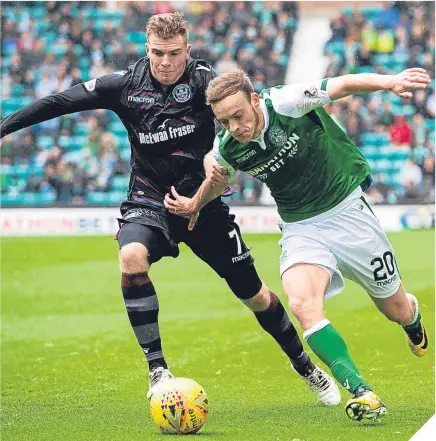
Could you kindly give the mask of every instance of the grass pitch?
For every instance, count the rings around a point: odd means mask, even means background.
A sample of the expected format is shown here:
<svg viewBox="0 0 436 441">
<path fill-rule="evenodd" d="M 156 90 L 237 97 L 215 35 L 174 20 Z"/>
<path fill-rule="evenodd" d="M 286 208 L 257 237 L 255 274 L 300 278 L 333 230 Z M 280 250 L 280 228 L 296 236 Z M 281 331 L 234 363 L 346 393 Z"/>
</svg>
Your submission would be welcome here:
<svg viewBox="0 0 436 441">
<path fill-rule="evenodd" d="M 434 230 L 391 234 L 406 289 L 418 297 L 430 338 L 430 353 L 421 360 L 408 351 L 401 328 L 379 314 L 366 294 L 355 284 L 348 282 L 344 293 L 326 302 L 327 316 L 342 334 L 357 365 L 387 405 L 389 413 L 380 423 L 355 423 L 346 417 L 343 406 L 349 394 L 342 388 L 343 401 L 340 407 L 326 408 L 319 405 L 303 383 L 293 373 L 285 357 L 269 336 L 261 331 L 252 315 L 231 293 L 223 281 L 184 246 L 178 259 L 165 259 L 153 267 L 151 273 L 160 300 L 160 323 L 164 352 L 174 375 L 191 377 L 203 385 L 210 398 L 210 417 L 201 433 L 192 436 L 205 440 L 242 441 L 330 441 L 369 440 L 406 441 L 434 414 Z M 105 441 L 163 440 L 168 437 L 157 432 L 149 418 L 146 398 L 147 374 L 144 358 L 129 324 L 120 292 L 116 242 L 107 237 L 81 237 L 77 238 L 5 238 L 2 242 L 2 440 Z M 246 243 L 252 247 L 258 270 L 264 281 L 284 299 L 279 279 L 277 235 L 245 235 Z"/>
</svg>

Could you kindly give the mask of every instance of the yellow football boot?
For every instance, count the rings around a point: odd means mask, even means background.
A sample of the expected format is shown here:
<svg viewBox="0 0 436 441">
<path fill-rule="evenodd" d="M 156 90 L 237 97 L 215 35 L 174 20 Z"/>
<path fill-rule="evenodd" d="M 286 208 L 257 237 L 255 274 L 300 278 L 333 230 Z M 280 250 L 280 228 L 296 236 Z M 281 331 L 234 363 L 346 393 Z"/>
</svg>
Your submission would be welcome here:
<svg viewBox="0 0 436 441">
<path fill-rule="evenodd" d="M 361 389 L 356 392 L 354 397 L 347 402 L 345 410 L 349 418 L 353 420 L 360 421 L 363 419 L 376 420 L 381 418 L 388 412 L 384 404 L 376 394 L 369 390 Z"/>
<path fill-rule="evenodd" d="M 415 356 L 422 357 L 427 353 L 428 349 L 428 340 L 425 328 L 420 320 L 420 326 L 419 331 L 413 332 L 406 332 L 406 339 L 410 349 Z"/>
</svg>

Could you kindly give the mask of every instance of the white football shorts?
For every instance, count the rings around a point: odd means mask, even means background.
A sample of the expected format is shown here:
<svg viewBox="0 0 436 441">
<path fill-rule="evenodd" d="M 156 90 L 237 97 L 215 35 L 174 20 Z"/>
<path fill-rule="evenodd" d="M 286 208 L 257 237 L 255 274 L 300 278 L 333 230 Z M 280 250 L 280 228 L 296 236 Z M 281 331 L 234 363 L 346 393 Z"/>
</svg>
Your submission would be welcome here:
<svg viewBox="0 0 436 441">
<path fill-rule="evenodd" d="M 282 237 L 279 242 L 282 249 L 280 260 L 280 275 L 296 263 L 306 263 L 316 265 L 326 270 L 330 276 L 330 282 L 326 294 L 326 298 L 339 294 L 344 288 L 344 277 L 354 281 L 364 288 L 369 295 L 375 298 L 386 298 L 395 294 L 400 285 L 401 281 L 397 264 L 392 247 L 385 233 L 382 229 L 377 219 L 365 201 L 361 199 L 362 191 L 359 187 L 337 206 L 325 213 L 302 221 L 290 223 L 280 222 Z"/>
</svg>

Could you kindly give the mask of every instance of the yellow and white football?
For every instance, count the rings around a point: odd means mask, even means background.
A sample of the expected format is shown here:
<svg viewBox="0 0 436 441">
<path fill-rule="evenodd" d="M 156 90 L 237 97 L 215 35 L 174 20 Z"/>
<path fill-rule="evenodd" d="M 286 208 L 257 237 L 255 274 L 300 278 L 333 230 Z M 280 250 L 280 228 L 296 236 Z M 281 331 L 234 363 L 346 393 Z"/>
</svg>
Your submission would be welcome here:
<svg viewBox="0 0 436 441">
<path fill-rule="evenodd" d="M 163 433 L 184 434 L 194 433 L 201 429 L 205 423 L 208 415 L 208 400 L 207 395 L 203 388 L 198 383 L 191 379 L 179 377 L 180 378 L 172 378 L 165 381 L 157 387 L 150 400 L 150 411 L 151 417 L 154 423 Z"/>
</svg>

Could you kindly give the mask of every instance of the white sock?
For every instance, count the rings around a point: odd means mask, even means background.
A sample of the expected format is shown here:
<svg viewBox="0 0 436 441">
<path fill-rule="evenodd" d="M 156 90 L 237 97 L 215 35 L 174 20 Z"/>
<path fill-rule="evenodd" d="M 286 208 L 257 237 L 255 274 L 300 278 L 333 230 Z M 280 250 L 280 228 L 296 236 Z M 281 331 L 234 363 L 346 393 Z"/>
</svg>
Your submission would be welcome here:
<svg viewBox="0 0 436 441">
<path fill-rule="evenodd" d="M 406 293 L 406 295 L 407 297 L 412 299 L 415 305 L 415 310 L 414 315 L 412 321 L 408 324 L 406 326 L 410 325 L 415 323 L 418 317 L 419 311 L 419 307 L 417 298 L 412 294 L 410 293 Z"/>
<path fill-rule="evenodd" d="M 308 338 L 312 335 L 330 324 L 330 322 L 328 319 L 324 319 L 322 320 L 310 328 L 303 333 L 303 338 L 307 341 Z"/>
</svg>

